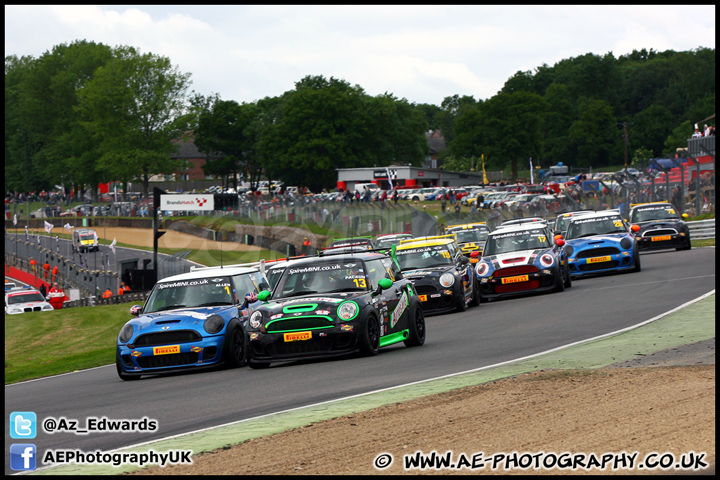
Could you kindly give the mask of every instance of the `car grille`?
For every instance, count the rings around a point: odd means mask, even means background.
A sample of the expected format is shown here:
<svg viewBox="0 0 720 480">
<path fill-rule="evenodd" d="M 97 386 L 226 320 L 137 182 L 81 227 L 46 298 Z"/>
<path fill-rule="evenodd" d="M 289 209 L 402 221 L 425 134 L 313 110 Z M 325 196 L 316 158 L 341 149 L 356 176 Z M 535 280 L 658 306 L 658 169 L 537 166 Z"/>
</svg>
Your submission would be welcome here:
<svg viewBox="0 0 720 480">
<path fill-rule="evenodd" d="M 601 256 L 616 255 L 621 252 L 615 247 L 604 247 L 602 248 L 589 249 L 578 252 L 575 258 L 589 258 Z"/>
<path fill-rule="evenodd" d="M 578 266 L 579 270 L 583 272 L 589 272 L 601 270 L 611 269 L 618 268 L 621 262 L 615 261 L 610 261 L 612 262 L 607 262 L 587 264 L 582 264 Z"/>
<path fill-rule="evenodd" d="M 185 353 L 149 356 L 142 356 L 137 358 L 138 365 L 142 368 L 149 368 L 170 367 L 195 364 L 198 362 L 199 353 L 194 352 L 187 352 Z"/>
<path fill-rule="evenodd" d="M 665 235 L 675 235 L 678 233 L 677 230 L 673 229 L 663 229 L 661 230 L 654 230 L 648 231 L 643 234 L 643 237 L 664 236 Z"/>
<path fill-rule="evenodd" d="M 291 318 L 287 318 L 274 321 L 266 325 L 266 331 L 269 333 L 273 333 L 323 328 L 331 328 L 333 325 L 326 317 L 314 317 Z"/>
<path fill-rule="evenodd" d="M 25 313 L 36 311 L 41 311 L 41 308 L 43 307 L 37 306 L 33 307 L 24 307 L 23 310 Z"/>
<path fill-rule="evenodd" d="M 156 332 L 141 335 L 139 336 L 134 343 L 135 347 L 147 346 L 151 346 L 172 344 L 185 343 L 201 341 L 202 337 L 198 332 L 191 330 L 180 330 L 176 331 Z"/>
<path fill-rule="evenodd" d="M 494 278 L 503 277 L 516 276 L 514 275 L 532 274 L 537 273 L 538 269 L 532 265 L 523 265 L 521 266 L 516 266 L 504 268 L 496 270 L 493 276 Z"/>
<path fill-rule="evenodd" d="M 415 289 L 418 295 L 436 293 L 439 289 L 435 286 L 431 285 L 415 285 Z"/>
<path fill-rule="evenodd" d="M 530 280 L 532 281 L 507 284 L 505 285 L 499 284 L 495 286 L 495 292 L 499 294 L 537 289 L 540 284 L 538 280 Z"/>
</svg>

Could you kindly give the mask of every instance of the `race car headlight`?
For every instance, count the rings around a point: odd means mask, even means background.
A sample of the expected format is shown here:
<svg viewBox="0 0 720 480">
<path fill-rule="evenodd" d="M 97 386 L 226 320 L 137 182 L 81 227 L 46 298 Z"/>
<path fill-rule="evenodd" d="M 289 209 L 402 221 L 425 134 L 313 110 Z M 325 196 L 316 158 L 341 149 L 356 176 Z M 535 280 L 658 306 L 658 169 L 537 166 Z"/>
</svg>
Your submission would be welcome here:
<svg viewBox="0 0 720 480">
<path fill-rule="evenodd" d="M 554 263 L 554 258 L 552 255 L 548 254 L 543 254 L 540 258 L 540 263 L 545 267 L 551 267 Z"/>
<path fill-rule="evenodd" d="M 627 250 L 631 248 L 633 244 L 632 240 L 626 237 L 621 240 L 620 244 L 623 249 Z"/>
<path fill-rule="evenodd" d="M 24 311 L 20 308 L 16 307 L 9 307 L 9 308 L 7 311 L 8 314 L 22 313 Z"/>
<path fill-rule="evenodd" d="M 249 323 L 250 327 L 257 329 L 261 327 L 263 315 L 261 311 L 256 311 L 250 316 Z"/>
<path fill-rule="evenodd" d="M 121 330 L 119 334 L 118 338 L 121 343 L 126 343 L 129 341 L 133 334 L 133 328 L 132 324 L 126 324 Z"/>
<path fill-rule="evenodd" d="M 221 331 L 224 326 L 225 322 L 221 316 L 217 315 L 212 315 L 206 319 L 203 326 L 206 332 L 210 334 L 215 334 Z"/>
<path fill-rule="evenodd" d="M 489 265 L 485 262 L 481 262 L 477 264 L 476 268 L 476 272 L 478 276 L 483 276 L 487 274 L 489 270 Z"/>
<path fill-rule="evenodd" d="M 354 302 L 345 302 L 339 306 L 337 312 L 337 316 L 343 320 L 347 321 L 350 320 L 356 316 L 358 311 L 358 305 Z"/>
<path fill-rule="evenodd" d="M 455 278 L 453 274 L 449 273 L 444 273 L 444 274 L 440 276 L 439 282 L 441 286 L 447 288 L 453 285 L 455 281 Z"/>
<path fill-rule="evenodd" d="M 51 311 L 55 309 L 49 304 L 42 306 L 42 311 Z"/>
<path fill-rule="evenodd" d="M 574 252 L 574 248 L 571 246 L 567 244 L 563 247 L 563 249 L 568 257 L 570 257 L 572 256 Z"/>
</svg>

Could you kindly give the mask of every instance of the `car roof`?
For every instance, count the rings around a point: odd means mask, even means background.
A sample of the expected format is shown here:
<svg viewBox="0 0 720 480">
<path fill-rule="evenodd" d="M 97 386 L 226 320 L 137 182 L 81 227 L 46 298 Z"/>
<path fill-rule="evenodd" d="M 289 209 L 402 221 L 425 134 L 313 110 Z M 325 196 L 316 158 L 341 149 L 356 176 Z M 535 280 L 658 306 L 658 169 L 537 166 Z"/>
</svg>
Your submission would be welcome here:
<svg viewBox="0 0 720 480">
<path fill-rule="evenodd" d="M 260 262 L 252 262 L 254 263 L 232 265 L 208 267 L 196 267 L 192 266 L 190 272 L 188 272 L 164 278 L 157 281 L 160 282 L 181 281 L 202 278 L 207 278 L 222 275 L 234 276 L 235 275 L 260 272 Z"/>
<path fill-rule="evenodd" d="M 605 217 L 609 215 L 613 215 L 622 216 L 618 210 L 603 210 L 605 211 L 591 212 L 576 217 L 579 219 L 598 218 Z M 575 220 L 573 219 L 571 222 Z"/>
<path fill-rule="evenodd" d="M 509 225 L 503 228 L 499 228 L 490 233 L 490 236 L 500 233 L 505 233 L 517 231 L 523 231 L 535 228 L 546 229 L 548 225 L 544 222 L 532 222 L 528 223 L 520 224 L 515 224 Z"/>
<path fill-rule="evenodd" d="M 476 227 L 481 227 L 488 228 L 485 222 L 478 222 L 474 223 L 460 224 L 454 225 L 450 225 L 446 227 L 446 232 L 451 230 L 452 229 L 460 230 L 478 228 Z"/>
<path fill-rule="evenodd" d="M 455 243 L 455 235 L 443 235 L 439 236 L 422 237 L 401 241 L 400 245 L 397 246 L 397 250 L 401 250 L 415 248 L 423 246 L 428 246 L 445 245 Z"/>
<path fill-rule="evenodd" d="M 661 206 L 670 207 L 674 208 L 674 205 L 667 201 L 658 201 L 656 202 L 641 203 L 635 204 L 630 204 L 630 208 L 631 210 L 637 207 L 654 206 Z"/>
</svg>

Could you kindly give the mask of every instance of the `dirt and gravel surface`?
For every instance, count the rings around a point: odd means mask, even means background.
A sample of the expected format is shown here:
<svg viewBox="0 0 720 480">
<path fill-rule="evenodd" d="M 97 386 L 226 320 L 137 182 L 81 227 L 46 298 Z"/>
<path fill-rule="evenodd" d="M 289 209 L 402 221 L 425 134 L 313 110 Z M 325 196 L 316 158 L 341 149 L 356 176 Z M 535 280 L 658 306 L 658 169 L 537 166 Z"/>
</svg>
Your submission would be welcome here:
<svg viewBox="0 0 720 480">
<path fill-rule="evenodd" d="M 194 464 L 149 468 L 131 474 L 196 475 L 337 475 L 406 474 L 653 474 L 715 474 L 715 338 L 670 349 L 596 370 L 566 370 L 538 371 L 336 418 L 194 456 Z M 450 450 L 452 462 L 459 462 L 463 453 L 471 464 L 480 451 L 485 459 L 501 452 L 520 460 L 523 453 L 555 452 L 560 459 L 562 454 L 595 454 L 599 459 L 606 453 L 633 455 L 637 451 L 636 466 L 649 454 L 674 454 L 677 461 L 684 454 L 688 461 L 692 452 L 709 466 L 702 470 L 592 469 L 505 469 L 502 464 L 494 471 L 490 462 L 482 469 L 403 469 L 404 458 L 419 452 L 445 454 Z M 181 238 L 173 245 L 174 237 L 170 232 L 161 238 L 172 248 L 214 248 L 208 245 L 191 247 L 191 239 Z M 131 244 L 143 237 L 137 232 L 122 240 L 120 232 L 112 232 L 119 242 Z M 386 468 L 378 470 L 373 462 L 385 462 L 390 458 L 379 454 L 391 454 L 394 461 Z"/>
</svg>

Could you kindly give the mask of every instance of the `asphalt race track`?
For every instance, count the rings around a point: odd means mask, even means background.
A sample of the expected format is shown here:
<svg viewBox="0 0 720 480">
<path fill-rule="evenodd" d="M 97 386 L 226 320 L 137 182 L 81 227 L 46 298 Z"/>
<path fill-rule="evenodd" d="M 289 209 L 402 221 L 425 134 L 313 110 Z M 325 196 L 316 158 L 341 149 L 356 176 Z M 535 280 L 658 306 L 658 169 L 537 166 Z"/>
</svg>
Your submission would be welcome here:
<svg viewBox="0 0 720 480">
<path fill-rule="evenodd" d="M 572 288 L 560 293 L 489 302 L 466 311 L 427 318 L 427 339 L 424 347 L 391 346 L 372 358 L 351 357 L 334 360 L 274 365 L 266 370 L 241 369 L 148 377 L 132 382 L 123 382 L 117 376 L 114 365 L 13 385 L 5 386 L 5 419 L 14 411 L 34 411 L 39 424 L 48 417 L 77 420 L 80 427 L 85 426 L 89 417 L 139 420 L 146 417 L 157 421 L 158 428 L 155 432 L 73 434 L 63 433 L 46 434 L 40 425 L 34 442 L 40 457 L 47 449 L 74 448 L 87 452 L 105 451 L 298 407 L 486 366 L 527 356 L 631 326 L 659 315 L 715 289 L 715 248 L 696 248 L 689 251 L 661 251 L 641 254 L 642 272 L 574 280 Z M 5 473 L 9 475 L 9 444 L 17 442 L 5 432 Z"/>
</svg>

